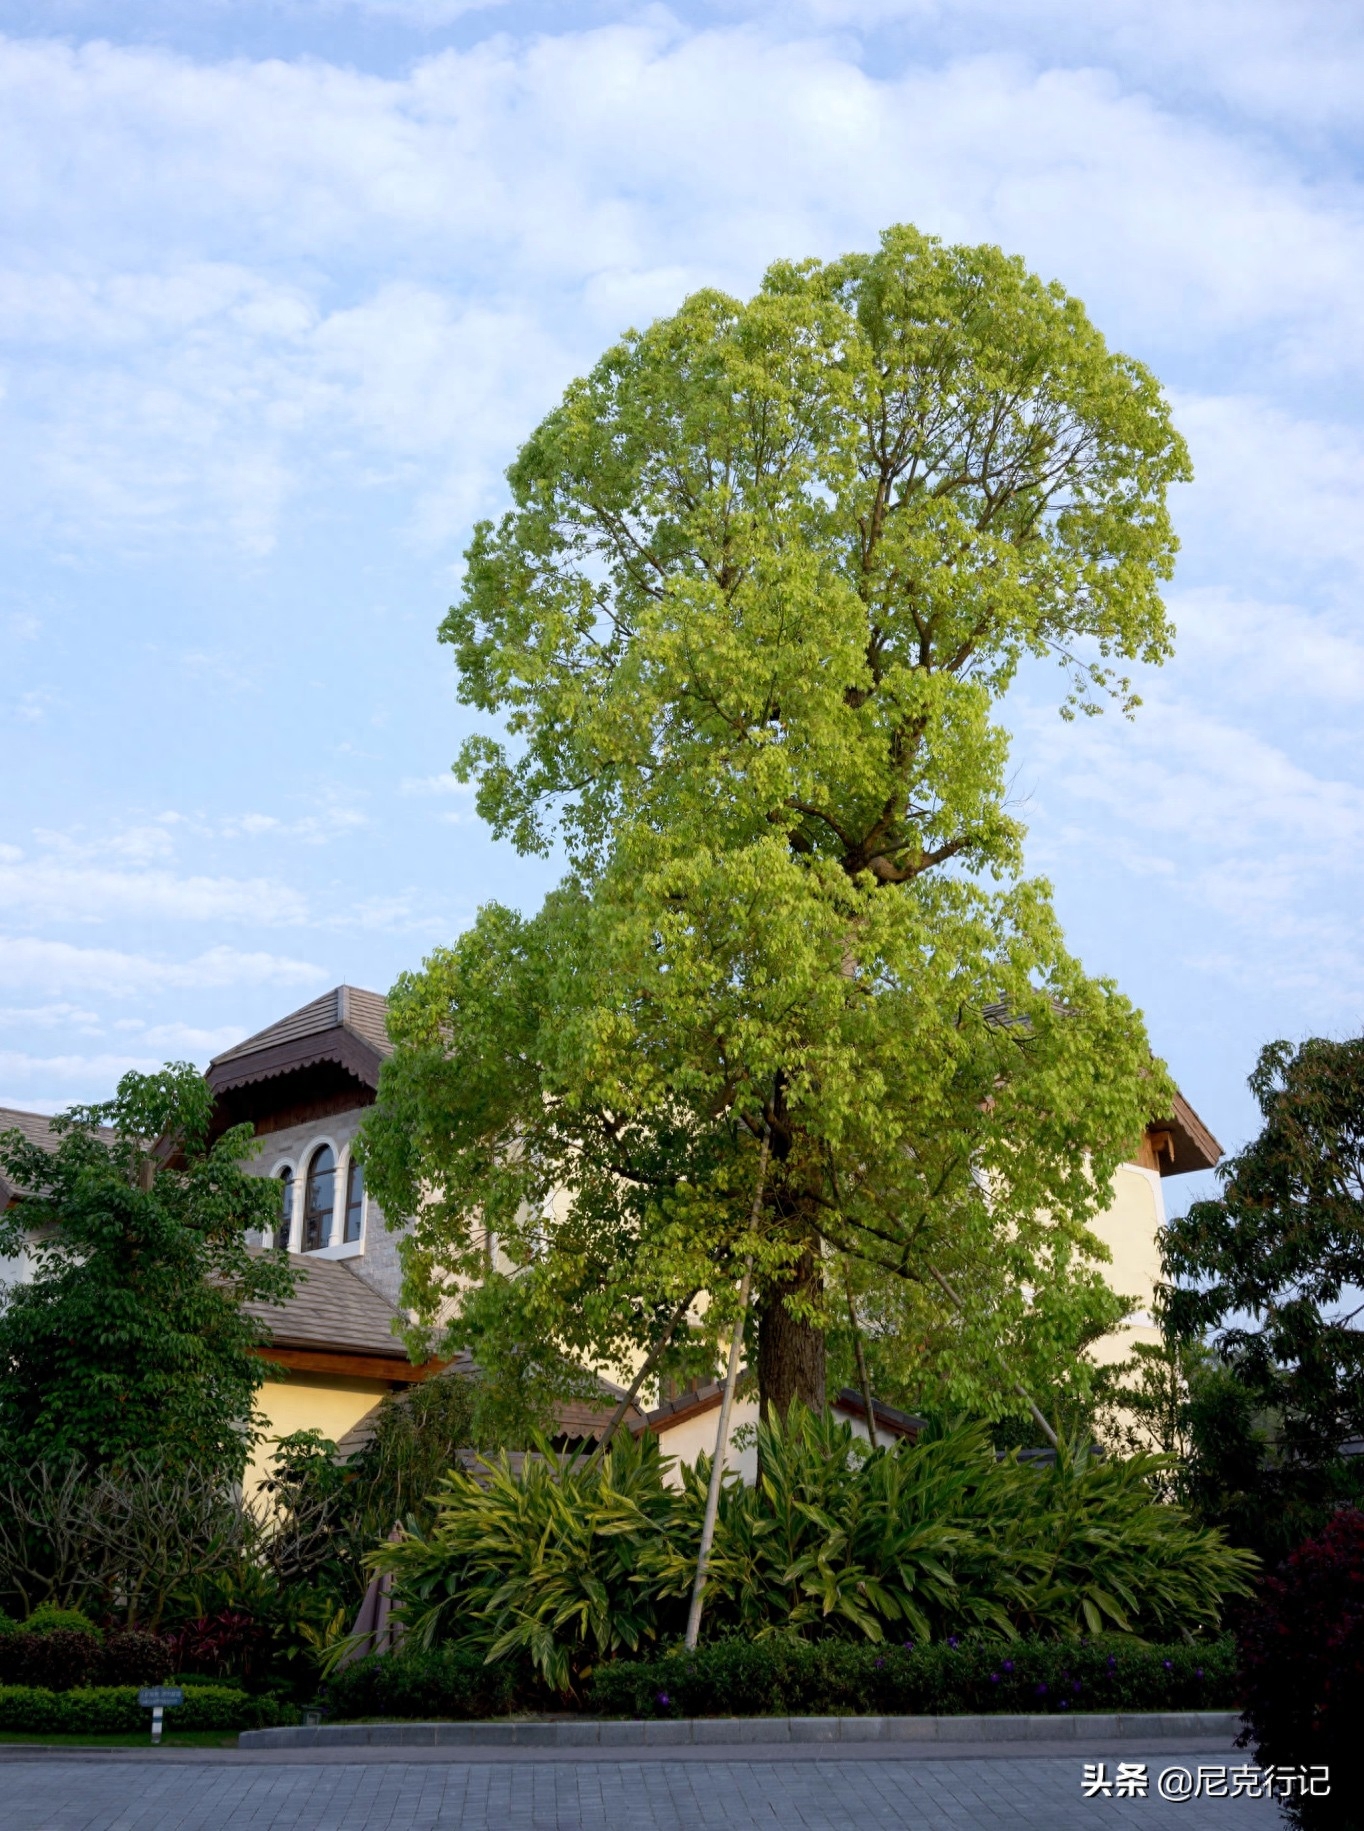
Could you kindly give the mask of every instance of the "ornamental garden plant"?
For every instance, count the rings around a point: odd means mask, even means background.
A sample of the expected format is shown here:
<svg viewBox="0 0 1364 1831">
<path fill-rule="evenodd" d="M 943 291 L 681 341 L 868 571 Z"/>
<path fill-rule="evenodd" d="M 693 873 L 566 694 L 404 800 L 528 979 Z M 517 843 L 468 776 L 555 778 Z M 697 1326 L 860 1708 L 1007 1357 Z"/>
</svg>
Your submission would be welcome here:
<svg viewBox="0 0 1364 1831">
<path fill-rule="evenodd" d="M 1006 1659 L 1017 1638 L 1074 1642 L 1114 1631 L 1145 1639 L 1217 1641 L 1225 1599 L 1248 1592 L 1255 1561 L 1153 1494 L 1165 1463 L 1152 1455 L 1112 1461 L 1065 1449 L 1050 1469 L 996 1456 L 983 1426 L 969 1426 L 896 1449 L 872 1449 L 846 1425 L 793 1404 L 787 1420 L 759 1425 L 760 1484 L 725 1482 L 707 1592 L 706 1634 L 732 1643 L 839 1643 L 861 1655 L 985 1635 Z M 514 1471 L 504 1457 L 476 1475 L 453 1471 L 437 1493 L 433 1525 L 373 1553 L 370 1563 L 393 1574 L 409 1649 L 391 1661 L 394 1686 L 406 1661 L 434 1651 L 463 1663 L 506 1664 L 522 1690 L 579 1702 L 614 1683 L 609 1662 L 649 1655 L 679 1639 L 695 1569 L 709 1469 L 704 1457 L 677 1489 L 666 1485 L 656 1439 L 619 1440 L 592 1469 L 547 1453 Z M 340 1674 L 332 1698 L 357 1703 L 361 1680 Z M 1001 1697 L 1015 1695 L 1001 1668 Z M 1201 1670 L 1223 1671 L 1211 1653 Z"/>
</svg>

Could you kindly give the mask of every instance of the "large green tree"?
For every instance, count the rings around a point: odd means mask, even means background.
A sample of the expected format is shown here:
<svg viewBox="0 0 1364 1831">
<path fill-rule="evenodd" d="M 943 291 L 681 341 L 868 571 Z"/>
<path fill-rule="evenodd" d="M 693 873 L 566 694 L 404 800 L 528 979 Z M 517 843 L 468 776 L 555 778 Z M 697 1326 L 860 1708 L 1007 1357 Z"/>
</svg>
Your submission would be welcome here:
<svg viewBox="0 0 1364 1831">
<path fill-rule="evenodd" d="M 1025 658 L 1059 659 L 1071 681 L 1066 710 L 1129 691 L 1114 664 L 1161 661 L 1172 639 L 1158 589 L 1176 549 L 1164 501 L 1188 460 L 1150 372 L 1108 348 L 1077 302 L 993 248 L 951 248 L 899 227 L 869 256 L 775 267 L 748 303 L 707 291 L 609 351 L 536 430 L 511 467 L 512 511 L 474 533 L 463 596 L 445 622 L 466 703 L 504 719 L 510 742 L 477 736 L 458 761 L 494 831 L 529 853 L 564 845 L 571 874 L 531 922 L 492 907 L 466 937 L 395 987 L 391 1021 L 398 1046 L 367 1133 L 372 1172 L 389 1212 L 416 1213 L 410 1285 L 431 1307 L 450 1273 L 473 1274 L 490 1230 L 526 1267 L 527 1322 L 597 1352 L 637 1350 L 699 1289 L 712 1332 L 725 1325 L 739 1265 L 754 1260 L 763 1399 L 823 1403 L 823 1333 L 848 1286 L 887 1293 L 903 1340 L 949 1337 L 950 1390 L 963 1403 L 1017 1403 L 1003 1365 L 1056 1357 L 1112 1315 L 1087 1223 L 1105 1203 L 1108 1177 L 1170 1090 L 1128 1002 L 1068 956 L 1044 884 L 1021 877 L 1022 828 L 1006 807 L 1006 738 L 995 711 Z"/>
<path fill-rule="evenodd" d="M 1208 1516 L 1224 1520 L 1246 1541 L 1279 1556 L 1321 1524 L 1340 1500 L 1364 1498 L 1364 1474 L 1340 1447 L 1364 1436 L 1364 1332 L 1359 1325 L 1364 1289 L 1364 1037 L 1339 1041 L 1314 1037 L 1296 1046 L 1280 1041 L 1264 1047 L 1249 1082 L 1264 1119 L 1259 1136 L 1219 1167 L 1221 1195 L 1195 1204 L 1166 1233 L 1168 1326 L 1176 1342 L 1214 1347 L 1223 1377 L 1190 1383 L 1193 1495 Z"/>
<path fill-rule="evenodd" d="M 13 1131 L 0 1136 L 0 1162 L 26 1197 L 0 1218 L 0 1254 L 27 1249 L 36 1262 L 31 1281 L 11 1287 L 0 1306 L 0 1453 L 22 1464 L 80 1459 L 91 1467 L 149 1458 L 239 1478 L 251 1443 L 254 1396 L 268 1369 L 256 1353 L 266 1334 L 241 1308 L 246 1300 L 278 1300 L 289 1293 L 293 1279 L 284 1255 L 249 1251 L 246 1230 L 271 1228 L 277 1213 L 277 1188 L 241 1167 L 252 1146 L 249 1127 L 236 1128 L 210 1144 L 211 1093 L 192 1064 L 173 1064 L 157 1075 L 126 1074 L 111 1102 L 73 1109 L 51 1122 L 58 1146 L 49 1152 Z"/>
</svg>

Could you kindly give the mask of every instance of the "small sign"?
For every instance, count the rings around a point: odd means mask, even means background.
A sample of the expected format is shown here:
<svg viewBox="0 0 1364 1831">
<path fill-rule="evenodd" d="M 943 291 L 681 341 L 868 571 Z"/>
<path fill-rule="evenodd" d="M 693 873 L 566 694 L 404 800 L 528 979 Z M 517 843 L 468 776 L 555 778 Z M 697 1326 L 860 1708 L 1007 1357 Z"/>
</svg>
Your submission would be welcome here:
<svg viewBox="0 0 1364 1831">
<path fill-rule="evenodd" d="M 157 1709 L 180 1706 L 185 1701 L 183 1688 L 171 1686 L 141 1688 L 138 1693 L 139 1707 Z"/>
</svg>

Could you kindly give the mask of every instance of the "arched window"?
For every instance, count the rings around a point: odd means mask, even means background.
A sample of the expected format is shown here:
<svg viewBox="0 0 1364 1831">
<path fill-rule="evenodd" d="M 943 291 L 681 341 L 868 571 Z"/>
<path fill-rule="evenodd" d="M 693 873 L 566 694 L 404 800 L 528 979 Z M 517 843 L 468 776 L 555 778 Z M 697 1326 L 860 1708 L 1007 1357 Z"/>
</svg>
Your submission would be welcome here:
<svg viewBox="0 0 1364 1831">
<path fill-rule="evenodd" d="M 276 1232 L 276 1243 L 283 1251 L 289 1248 L 293 1215 L 294 1189 L 294 1173 L 292 1167 L 286 1165 L 279 1173 L 278 1180 L 281 1186 L 279 1216 Z"/>
<path fill-rule="evenodd" d="M 331 1147 L 323 1145 L 314 1153 L 309 1166 L 306 1186 L 303 1231 L 303 1251 L 313 1251 L 324 1248 L 329 1244 L 335 1196 L 335 1158 Z"/>
<path fill-rule="evenodd" d="M 347 1243 L 360 1241 L 362 1231 L 364 1198 L 363 1166 L 353 1154 L 349 1163 L 347 1181 L 347 1192 L 343 1238 Z"/>
</svg>

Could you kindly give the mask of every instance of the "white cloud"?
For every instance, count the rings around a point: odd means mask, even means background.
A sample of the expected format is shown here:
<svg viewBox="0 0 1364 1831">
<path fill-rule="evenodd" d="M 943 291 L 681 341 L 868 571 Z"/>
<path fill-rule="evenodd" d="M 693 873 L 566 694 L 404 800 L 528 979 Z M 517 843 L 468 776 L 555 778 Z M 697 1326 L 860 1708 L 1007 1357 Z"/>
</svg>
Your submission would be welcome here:
<svg viewBox="0 0 1364 1831">
<path fill-rule="evenodd" d="M 0 1007 L 0 1024 L 31 1026 L 73 1026 L 88 1030 L 101 1028 L 101 1020 L 98 1012 L 67 1002 L 59 1002 L 40 1006 L 16 1007 Z"/>
<path fill-rule="evenodd" d="M 216 832 L 224 838 L 270 838 L 296 840 L 318 845 L 349 835 L 368 824 L 368 816 L 356 808 L 333 804 L 320 813 L 289 820 L 257 812 L 226 817 L 216 824 Z"/>
<path fill-rule="evenodd" d="M 471 799 L 475 791 L 472 784 L 462 782 L 450 771 L 427 776 L 403 778 L 398 791 L 405 796 L 451 796 Z"/>
<path fill-rule="evenodd" d="M 1219 697 L 1268 705 L 1316 706 L 1345 712 L 1364 701 L 1364 636 L 1357 619 L 1333 610 L 1310 611 L 1300 604 L 1244 596 L 1221 586 L 1173 593 L 1170 606 L 1178 628 L 1176 677 L 1184 682 L 1217 680 Z"/>
<path fill-rule="evenodd" d="M 0 908 L 31 921 L 92 923 L 127 918 L 228 922 L 268 926 L 299 924 L 306 919 L 306 900 L 295 888 L 265 879 L 241 879 L 218 876 L 179 876 L 164 870 L 121 871 L 41 857 L 0 864 Z"/>
<path fill-rule="evenodd" d="M 0 936 L 0 986 L 30 994 L 97 993 L 107 998 L 150 997 L 164 990 L 191 990 L 259 985 L 318 987 L 326 980 L 326 969 L 304 961 L 260 951 L 245 951 L 217 945 L 189 959 L 169 960 L 115 949 L 80 947 L 66 942 L 26 937 Z"/>
<path fill-rule="evenodd" d="M 1364 436 L 1355 426 L 1311 418 L 1250 396 L 1176 398 L 1176 418 L 1190 445 L 1197 477 L 1193 491 L 1181 492 L 1180 520 L 1219 552 L 1231 547 L 1247 573 L 1268 563 L 1300 582 L 1343 579 L 1354 585 L 1364 570 Z"/>
<path fill-rule="evenodd" d="M 908 216 L 953 237 L 1000 239 L 1083 293 L 1120 336 L 1157 351 L 1187 353 L 1209 335 L 1255 337 L 1306 367 L 1352 366 L 1364 344 L 1364 225 L 1354 189 L 1307 183 L 1272 148 L 1167 108 L 1104 70 L 937 49 L 890 76 L 869 75 L 846 42 L 751 24 L 691 32 L 657 12 L 638 23 L 481 44 L 420 59 L 404 77 L 380 78 L 316 61 L 199 63 L 152 48 L 0 41 L 0 158 L 12 177 L 0 218 L 25 254 L 0 281 L 0 315 L 17 355 L 6 413 L 25 454 L 6 481 L 14 513 L 139 541 L 163 541 L 190 527 L 268 553 L 287 504 L 330 477 L 408 490 L 421 537 L 446 539 L 496 495 L 496 475 L 535 416 L 623 323 L 660 313 L 702 282 L 749 287 L 769 257 L 866 245 L 881 224 Z"/>
<path fill-rule="evenodd" d="M 45 1088 L 66 1087 L 72 1098 L 109 1096 L 122 1075 L 131 1071 L 152 1072 L 164 1064 L 154 1056 L 108 1053 L 89 1055 L 70 1054 L 42 1057 L 16 1051 L 0 1050 L 0 1085 L 38 1085 Z M 23 1106 L 25 1100 L 21 1096 L 0 1103 Z"/>
</svg>

